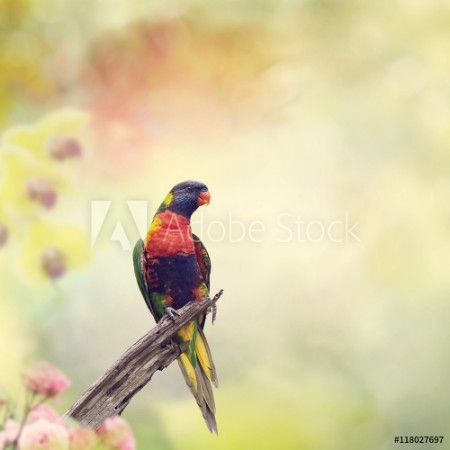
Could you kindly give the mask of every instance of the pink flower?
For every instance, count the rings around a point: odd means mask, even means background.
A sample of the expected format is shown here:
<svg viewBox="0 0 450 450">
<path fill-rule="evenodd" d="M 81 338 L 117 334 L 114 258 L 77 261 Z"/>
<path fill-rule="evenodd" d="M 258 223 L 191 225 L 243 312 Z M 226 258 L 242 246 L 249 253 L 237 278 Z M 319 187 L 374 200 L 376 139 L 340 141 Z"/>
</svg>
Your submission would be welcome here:
<svg viewBox="0 0 450 450">
<path fill-rule="evenodd" d="M 53 398 L 57 396 L 70 385 L 70 381 L 66 377 L 60 370 L 47 363 L 39 363 L 26 372 L 26 386 L 31 393 L 42 395 L 49 398 Z"/>
<path fill-rule="evenodd" d="M 38 421 L 38 420 L 43 419 L 47 420 L 48 422 L 55 423 L 63 425 L 64 421 L 60 418 L 58 413 L 54 409 L 49 406 L 45 404 L 41 404 L 31 410 L 27 418 L 27 424 L 31 424 Z"/>
<path fill-rule="evenodd" d="M 124 420 L 117 416 L 106 419 L 102 426 L 96 431 L 101 438 L 103 443 L 108 447 L 115 450 L 135 450 L 135 441 L 130 427 Z"/>
<path fill-rule="evenodd" d="M 69 450 L 69 440 L 68 431 L 60 424 L 50 422 L 44 419 L 40 419 L 35 422 L 25 426 L 19 439 L 19 450 Z"/>
<path fill-rule="evenodd" d="M 94 449 L 97 443 L 98 439 L 94 429 L 81 427 L 80 428 L 76 428 L 69 431 L 69 446 L 70 450 L 89 450 Z"/>
<path fill-rule="evenodd" d="M 7 420 L 4 427 L 3 433 L 4 444 L 11 444 L 15 442 L 18 436 L 20 428 L 20 425 L 16 422 L 12 420 Z M 0 449 L 2 448 L 1 446 Z"/>
</svg>

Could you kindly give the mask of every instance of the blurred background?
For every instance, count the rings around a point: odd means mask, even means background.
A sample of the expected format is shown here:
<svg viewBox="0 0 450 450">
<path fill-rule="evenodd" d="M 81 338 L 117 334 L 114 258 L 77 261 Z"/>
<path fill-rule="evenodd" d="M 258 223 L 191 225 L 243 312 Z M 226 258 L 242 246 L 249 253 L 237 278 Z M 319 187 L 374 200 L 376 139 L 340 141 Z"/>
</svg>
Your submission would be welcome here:
<svg viewBox="0 0 450 450">
<path fill-rule="evenodd" d="M 210 206 L 195 213 L 193 228 L 208 248 L 213 263 L 212 290 L 225 289 L 214 328 L 208 322 L 206 331 L 221 382 L 216 394 L 219 438 L 210 436 L 175 364 L 157 375 L 124 412 L 136 435 L 139 449 L 395 449 L 395 435 L 444 435 L 450 428 L 450 326 L 450 197 L 450 4 L 444 0 L 344 1 L 331 0 L 151 1 L 0 0 L 0 64 L 0 378 L 2 384 L 16 390 L 24 367 L 44 359 L 62 368 L 74 384 L 58 406 L 62 412 L 130 346 L 154 324 L 138 291 L 132 268 L 131 247 L 143 235 L 157 207 L 173 185 L 188 178 L 206 182 L 213 198 Z"/>
</svg>

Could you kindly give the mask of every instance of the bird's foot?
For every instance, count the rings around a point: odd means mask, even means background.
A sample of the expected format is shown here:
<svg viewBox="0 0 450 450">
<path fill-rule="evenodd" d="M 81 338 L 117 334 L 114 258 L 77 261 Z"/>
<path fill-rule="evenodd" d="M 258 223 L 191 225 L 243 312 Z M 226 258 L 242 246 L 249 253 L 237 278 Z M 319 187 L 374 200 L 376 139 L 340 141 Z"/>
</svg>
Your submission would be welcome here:
<svg viewBox="0 0 450 450">
<path fill-rule="evenodd" d="M 180 317 L 180 313 L 178 311 L 171 307 L 167 307 L 166 309 L 165 307 L 165 314 L 174 322 L 176 321 L 176 317 Z"/>
<path fill-rule="evenodd" d="M 161 348 L 171 348 L 169 349 L 173 350 L 178 347 L 176 343 L 171 339 L 165 342 L 161 345 Z"/>
<path fill-rule="evenodd" d="M 224 291 L 222 288 L 220 291 L 216 293 L 212 300 L 213 302 L 217 302 L 218 300 L 222 295 Z"/>
<path fill-rule="evenodd" d="M 217 305 L 214 303 L 213 305 L 207 308 L 206 312 L 207 314 L 212 313 L 212 324 L 214 324 L 217 314 Z"/>
<path fill-rule="evenodd" d="M 214 304 L 207 309 L 207 313 L 213 312 L 212 313 L 212 324 L 214 324 L 217 314 L 217 307 L 216 303 L 223 293 L 223 289 L 216 293 L 212 300 Z"/>
</svg>

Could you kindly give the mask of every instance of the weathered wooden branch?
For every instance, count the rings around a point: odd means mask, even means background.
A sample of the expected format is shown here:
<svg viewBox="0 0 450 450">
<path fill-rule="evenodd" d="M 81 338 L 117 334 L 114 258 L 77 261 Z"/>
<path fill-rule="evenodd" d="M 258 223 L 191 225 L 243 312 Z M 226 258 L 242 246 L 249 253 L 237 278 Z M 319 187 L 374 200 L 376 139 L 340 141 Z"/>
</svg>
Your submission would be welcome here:
<svg viewBox="0 0 450 450">
<path fill-rule="evenodd" d="M 106 418 L 116 415 L 120 415 L 135 394 L 139 392 L 150 380 L 156 371 L 162 370 L 171 364 L 181 353 L 185 349 L 171 343 L 171 337 L 184 325 L 200 313 L 214 305 L 224 291 L 220 291 L 214 298 L 199 302 L 191 302 L 179 310 L 180 315 L 174 322 L 165 316 L 156 326 L 129 348 L 125 352 L 73 405 L 64 416 L 70 416 L 86 426 L 97 428 L 103 423 Z"/>
</svg>

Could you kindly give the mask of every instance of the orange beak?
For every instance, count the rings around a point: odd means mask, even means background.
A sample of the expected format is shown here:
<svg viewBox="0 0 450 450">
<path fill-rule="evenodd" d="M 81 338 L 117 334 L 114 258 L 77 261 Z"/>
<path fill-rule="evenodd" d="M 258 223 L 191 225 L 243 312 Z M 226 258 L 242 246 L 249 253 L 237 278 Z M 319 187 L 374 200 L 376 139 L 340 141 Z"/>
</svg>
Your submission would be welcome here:
<svg viewBox="0 0 450 450">
<path fill-rule="evenodd" d="M 211 195 L 210 195 L 209 191 L 204 191 L 206 192 L 201 192 L 197 200 L 197 205 L 199 206 L 206 205 L 204 204 L 208 205 L 210 202 Z"/>
</svg>

